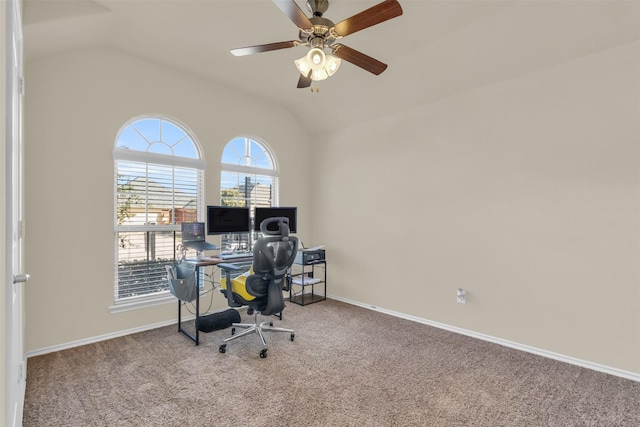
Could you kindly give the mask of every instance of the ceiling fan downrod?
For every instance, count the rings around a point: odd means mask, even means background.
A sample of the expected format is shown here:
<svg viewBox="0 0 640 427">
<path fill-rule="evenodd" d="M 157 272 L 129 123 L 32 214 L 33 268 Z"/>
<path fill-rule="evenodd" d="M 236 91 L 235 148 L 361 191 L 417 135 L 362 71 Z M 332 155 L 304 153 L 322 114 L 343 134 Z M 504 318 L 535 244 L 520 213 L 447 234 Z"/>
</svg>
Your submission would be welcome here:
<svg viewBox="0 0 640 427">
<path fill-rule="evenodd" d="M 323 13 L 326 12 L 329 6 L 328 0 L 307 0 L 306 4 L 308 9 L 312 13 L 314 17 L 322 17 Z"/>
</svg>

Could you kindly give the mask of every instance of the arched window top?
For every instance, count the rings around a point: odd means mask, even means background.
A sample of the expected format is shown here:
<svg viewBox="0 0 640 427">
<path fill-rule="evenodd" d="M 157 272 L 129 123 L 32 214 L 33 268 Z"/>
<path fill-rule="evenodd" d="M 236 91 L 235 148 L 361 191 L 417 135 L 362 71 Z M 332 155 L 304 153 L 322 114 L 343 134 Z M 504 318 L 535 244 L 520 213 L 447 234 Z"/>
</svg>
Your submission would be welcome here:
<svg viewBox="0 0 640 427">
<path fill-rule="evenodd" d="M 265 169 L 275 171 L 276 167 L 273 157 L 268 149 L 264 144 L 249 137 L 237 137 L 230 141 L 224 148 L 222 156 L 222 165 L 232 165 L 240 167 L 245 167 Z"/>
<path fill-rule="evenodd" d="M 122 128 L 118 134 L 114 152 L 115 158 L 134 160 L 144 154 L 148 160 L 150 156 L 163 163 L 185 163 L 204 170 L 200 148 L 193 135 L 183 126 L 177 122 L 168 118 L 150 117 L 133 119 Z"/>
<path fill-rule="evenodd" d="M 277 159 L 274 153 L 262 141 L 246 136 L 239 136 L 228 142 L 224 147 L 221 160 L 220 189 L 220 205 L 225 206 L 249 207 L 253 225 L 256 207 L 265 207 L 278 206 L 278 182 Z M 252 248 L 252 242 L 256 237 L 252 232 L 238 235 L 230 234 L 223 235 L 220 240 L 222 251 L 232 251 Z"/>
</svg>

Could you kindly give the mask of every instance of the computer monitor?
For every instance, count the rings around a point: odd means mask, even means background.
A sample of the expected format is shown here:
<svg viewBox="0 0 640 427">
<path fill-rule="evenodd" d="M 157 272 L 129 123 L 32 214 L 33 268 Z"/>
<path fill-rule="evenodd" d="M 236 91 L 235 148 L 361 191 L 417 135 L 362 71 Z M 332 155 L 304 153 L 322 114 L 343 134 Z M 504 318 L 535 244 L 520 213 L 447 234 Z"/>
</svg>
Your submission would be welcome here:
<svg viewBox="0 0 640 427">
<path fill-rule="evenodd" d="M 275 217 L 285 217 L 289 219 L 289 227 L 291 233 L 297 233 L 297 223 L 296 219 L 297 215 L 297 207 L 255 207 L 254 228 L 255 231 L 260 231 L 260 225 L 265 219 Z M 269 228 L 268 231 L 277 231 L 277 224 L 274 223 L 269 226 L 274 228 L 273 229 Z"/>
<path fill-rule="evenodd" d="M 244 233 L 250 231 L 250 219 L 249 208 L 245 207 L 211 206 L 207 206 L 207 235 L 213 235 L 235 233 Z"/>
</svg>

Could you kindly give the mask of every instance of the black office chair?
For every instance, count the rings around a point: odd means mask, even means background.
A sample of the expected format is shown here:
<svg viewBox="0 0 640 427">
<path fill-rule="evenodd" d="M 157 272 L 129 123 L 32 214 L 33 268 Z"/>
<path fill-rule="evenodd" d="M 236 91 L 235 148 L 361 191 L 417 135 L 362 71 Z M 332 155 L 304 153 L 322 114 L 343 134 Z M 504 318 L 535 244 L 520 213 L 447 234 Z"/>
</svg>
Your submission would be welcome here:
<svg viewBox="0 0 640 427">
<path fill-rule="evenodd" d="M 265 219 L 260 225 L 263 236 L 256 241 L 253 250 L 253 263 L 249 274 L 232 278 L 231 273 L 240 269 L 237 265 L 223 263 L 218 265 L 225 274 L 221 281 L 221 292 L 227 297 L 229 307 L 235 307 L 248 306 L 247 314 L 251 315 L 255 313 L 254 323 L 232 323 L 232 336 L 224 340 L 218 350 L 225 354 L 227 342 L 255 332 L 259 336 L 262 343 L 261 358 L 267 358 L 267 345 L 263 332 L 283 332 L 290 333 L 290 340 L 294 341 L 294 330 L 274 327 L 272 321 L 260 321 L 260 315 L 269 316 L 282 313 L 285 306 L 283 294 L 283 290 L 288 289 L 287 274 L 297 254 L 298 240 L 295 236 L 290 236 L 288 219 L 283 217 Z M 235 327 L 244 328 L 241 332 L 235 335 Z"/>
</svg>

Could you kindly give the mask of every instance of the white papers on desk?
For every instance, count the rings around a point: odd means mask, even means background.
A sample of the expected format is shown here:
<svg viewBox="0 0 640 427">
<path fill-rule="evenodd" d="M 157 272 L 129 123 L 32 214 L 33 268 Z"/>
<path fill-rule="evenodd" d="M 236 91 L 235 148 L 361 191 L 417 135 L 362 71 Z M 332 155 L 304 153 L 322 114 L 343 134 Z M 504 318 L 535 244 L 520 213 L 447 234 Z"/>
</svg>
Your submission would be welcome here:
<svg viewBox="0 0 640 427">
<path fill-rule="evenodd" d="M 292 279 L 292 283 L 294 284 L 301 285 L 312 285 L 318 283 L 322 281 L 321 279 L 315 278 L 306 277 L 304 278 L 304 282 L 303 284 L 303 279 L 297 277 Z"/>
<path fill-rule="evenodd" d="M 305 252 L 316 251 L 322 249 L 324 249 L 324 245 L 318 245 L 320 246 L 315 246 L 311 248 L 303 248 L 299 249 L 300 251 Z"/>
</svg>

